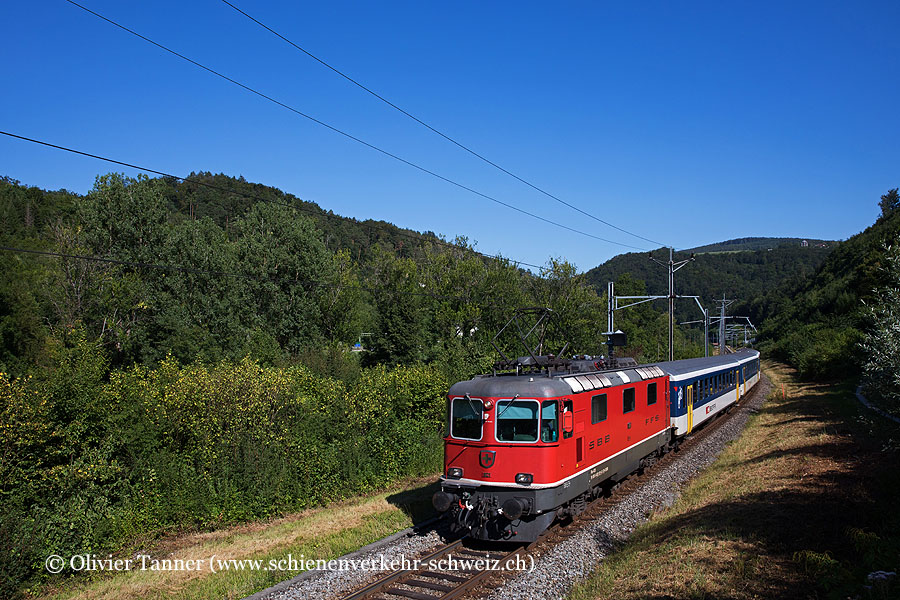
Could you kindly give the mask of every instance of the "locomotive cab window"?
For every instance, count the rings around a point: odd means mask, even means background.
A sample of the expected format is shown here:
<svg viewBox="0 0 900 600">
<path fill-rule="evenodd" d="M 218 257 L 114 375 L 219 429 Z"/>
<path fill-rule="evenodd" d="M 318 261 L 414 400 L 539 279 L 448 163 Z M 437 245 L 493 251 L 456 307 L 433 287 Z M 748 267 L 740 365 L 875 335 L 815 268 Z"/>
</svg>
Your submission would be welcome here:
<svg viewBox="0 0 900 600">
<path fill-rule="evenodd" d="M 482 437 L 482 421 L 483 405 L 481 399 L 463 398 L 453 398 L 451 406 L 451 413 L 450 417 L 451 433 L 452 437 L 461 439 L 480 440 Z"/>
<path fill-rule="evenodd" d="M 596 424 L 606 420 L 607 416 L 607 394 L 601 394 L 592 396 L 591 403 L 591 423 Z"/>
<path fill-rule="evenodd" d="M 654 382 L 647 385 L 647 402 L 648 406 L 655 404 L 657 401 L 657 384 L 658 383 Z"/>
<path fill-rule="evenodd" d="M 626 388 L 623 393 L 623 414 L 631 412 L 635 410 L 635 388 Z"/>
<path fill-rule="evenodd" d="M 559 423 L 558 416 L 558 403 L 554 400 L 548 400 L 541 403 L 541 442 L 558 442 Z"/>
<path fill-rule="evenodd" d="M 538 402 L 534 400 L 501 400 L 497 402 L 496 433 L 496 440 L 504 442 L 536 442 L 538 438 Z"/>
</svg>

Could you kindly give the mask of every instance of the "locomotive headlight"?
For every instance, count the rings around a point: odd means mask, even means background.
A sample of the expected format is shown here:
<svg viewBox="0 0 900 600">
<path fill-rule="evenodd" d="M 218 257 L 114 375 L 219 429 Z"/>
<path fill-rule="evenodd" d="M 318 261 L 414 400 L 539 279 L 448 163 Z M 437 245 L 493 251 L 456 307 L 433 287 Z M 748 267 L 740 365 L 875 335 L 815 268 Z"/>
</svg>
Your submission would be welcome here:
<svg viewBox="0 0 900 600">
<path fill-rule="evenodd" d="M 529 473 L 518 473 L 515 477 L 515 482 L 522 485 L 530 485 L 533 481 L 533 475 Z"/>
<path fill-rule="evenodd" d="M 463 474 L 463 469 L 458 467 L 452 467 L 447 470 L 448 477 L 457 479 L 462 478 Z"/>
</svg>

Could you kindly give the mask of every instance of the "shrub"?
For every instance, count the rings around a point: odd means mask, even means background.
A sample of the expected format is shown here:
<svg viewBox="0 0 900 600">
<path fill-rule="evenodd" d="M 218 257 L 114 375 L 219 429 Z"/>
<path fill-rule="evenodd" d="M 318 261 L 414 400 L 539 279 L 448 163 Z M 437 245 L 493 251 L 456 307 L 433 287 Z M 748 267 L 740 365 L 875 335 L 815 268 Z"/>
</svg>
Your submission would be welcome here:
<svg viewBox="0 0 900 600">
<path fill-rule="evenodd" d="M 129 540 L 176 528 L 204 528 L 280 514 L 386 485 L 400 478 L 433 472 L 440 468 L 443 398 L 449 382 L 437 367 L 419 366 L 363 369 L 353 384 L 314 374 L 303 365 L 275 368 L 251 360 L 182 366 L 170 356 L 153 369 L 138 366 L 106 375 L 106 362 L 102 353 L 82 339 L 64 350 L 58 369 L 42 377 L 13 379 L 0 372 L 0 471 L 3 506 L 20 507 L 6 512 L 0 520 L 0 563 L 5 577 L 1 584 L 11 589 L 42 573 L 41 560 L 49 554 L 103 553 L 115 550 Z M 30 531 L 28 546 L 3 541 L 21 540 L 24 528 Z"/>
</svg>

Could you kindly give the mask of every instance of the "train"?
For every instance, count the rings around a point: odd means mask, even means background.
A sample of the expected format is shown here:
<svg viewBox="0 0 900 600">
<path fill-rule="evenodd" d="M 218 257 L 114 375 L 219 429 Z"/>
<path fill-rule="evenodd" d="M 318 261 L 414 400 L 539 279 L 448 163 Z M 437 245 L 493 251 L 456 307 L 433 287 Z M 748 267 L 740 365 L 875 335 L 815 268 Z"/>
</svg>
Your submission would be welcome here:
<svg viewBox="0 0 900 600">
<path fill-rule="evenodd" d="M 563 361 L 551 356 L 520 357 L 510 372 L 495 372 L 452 384 L 447 395 L 444 471 L 432 500 L 436 510 L 467 536 L 478 540 L 532 542 L 555 521 L 580 514 L 591 500 L 610 490 L 632 473 L 641 472 L 677 446 L 693 431 L 735 405 L 759 380 L 759 351 L 744 349 L 725 355 L 639 365 L 632 359 L 620 359 L 611 365 L 586 355 Z"/>
</svg>

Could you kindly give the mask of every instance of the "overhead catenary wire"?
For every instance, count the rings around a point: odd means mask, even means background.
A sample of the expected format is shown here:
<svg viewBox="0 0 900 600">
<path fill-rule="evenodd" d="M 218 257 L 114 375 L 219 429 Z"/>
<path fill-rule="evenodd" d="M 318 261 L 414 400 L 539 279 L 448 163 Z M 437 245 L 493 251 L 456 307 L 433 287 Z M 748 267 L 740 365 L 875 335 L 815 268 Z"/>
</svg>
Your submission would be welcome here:
<svg viewBox="0 0 900 600">
<path fill-rule="evenodd" d="M 293 209 L 317 216 L 344 219 L 345 217 L 323 211 L 316 211 L 307 207 L 277 201 L 257 195 L 234 190 L 198 179 L 179 176 L 162 171 L 126 162 L 28 137 L 0 130 L 0 134 L 13 138 L 87 157 L 185 182 L 189 182 L 215 190 Z M 439 238 L 411 234 L 397 228 L 396 234 L 418 241 L 430 242 L 450 248 L 467 251 L 482 257 L 501 261 L 506 260 L 514 264 L 526 266 L 542 270 L 541 266 L 497 255 L 486 254 L 467 247 L 443 241 Z M 363 222 L 357 222 L 361 226 L 374 228 L 374 225 L 369 225 Z"/>
<path fill-rule="evenodd" d="M 662 246 L 667 245 L 625 229 L 584 210 L 576 205 L 572 204 L 519 176 L 466 145 L 444 133 L 343 72 L 257 19 L 227 0 L 220 0 L 225 4 L 266 30 L 359 88 L 441 137 L 484 162 L 536 191 L 594 220 L 619 231 L 648 242 Z"/>
<path fill-rule="evenodd" d="M 520 213 L 554 226 L 583 236 L 607 243 L 646 252 L 647 248 L 635 246 L 601 237 L 552 220 L 491 196 L 377 146 L 312 116 L 304 112 L 200 63 L 121 24 L 72 0 L 64 0 L 70 4 L 78 8 L 187 62 L 251 93 L 364 146 L 465 191 Z"/>
</svg>

